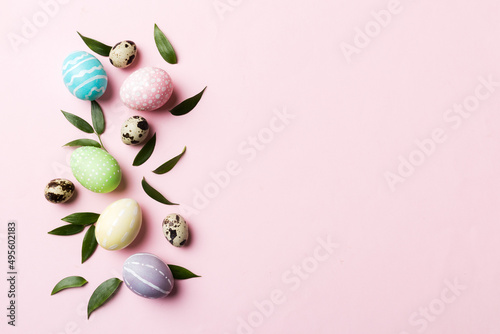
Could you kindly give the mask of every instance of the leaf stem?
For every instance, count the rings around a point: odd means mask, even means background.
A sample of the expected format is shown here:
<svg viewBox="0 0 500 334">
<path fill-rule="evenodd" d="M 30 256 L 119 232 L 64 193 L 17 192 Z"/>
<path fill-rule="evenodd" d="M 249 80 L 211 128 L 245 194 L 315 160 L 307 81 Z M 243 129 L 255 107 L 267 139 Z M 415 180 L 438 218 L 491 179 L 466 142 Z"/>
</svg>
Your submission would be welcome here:
<svg viewBox="0 0 500 334">
<path fill-rule="evenodd" d="M 105 148 L 102 142 L 100 135 L 96 132 L 95 133 L 97 136 L 101 146 L 103 150 L 109 153 Z"/>
</svg>

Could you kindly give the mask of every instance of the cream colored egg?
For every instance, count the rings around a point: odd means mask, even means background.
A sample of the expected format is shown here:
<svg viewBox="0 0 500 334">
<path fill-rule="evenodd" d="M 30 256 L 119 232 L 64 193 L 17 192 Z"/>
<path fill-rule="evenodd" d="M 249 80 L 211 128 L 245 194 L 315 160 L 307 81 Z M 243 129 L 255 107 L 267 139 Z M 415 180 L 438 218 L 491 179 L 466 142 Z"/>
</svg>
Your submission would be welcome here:
<svg viewBox="0 0 500 334">
<path fill-rule="evenodd" d="M 100 246 L 108 250 L 117 250 L 125 248 L 135 239 L 138 234 L 142 224 L 142 214 L 141 209 L 135 200 L 126 198 L 114 202 L 105 209 L 101 214 L 96 224 L 95 236 Z"/>
</svg>

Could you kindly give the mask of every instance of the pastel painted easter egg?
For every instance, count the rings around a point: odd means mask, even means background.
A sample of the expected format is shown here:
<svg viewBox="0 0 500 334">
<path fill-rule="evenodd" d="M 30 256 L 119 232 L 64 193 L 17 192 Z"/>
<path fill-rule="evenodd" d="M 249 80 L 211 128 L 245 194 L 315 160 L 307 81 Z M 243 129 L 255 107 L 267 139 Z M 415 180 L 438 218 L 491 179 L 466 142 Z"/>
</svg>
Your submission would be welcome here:
<svg viewBox="0 0 500 334">
<path fill-rule="evenodd" d="M 95 56 L 83 51 L 76 51 L 67 56 L 63 63 L 62 73 L 64 84 L 73 95 L 82 100 L 95 100 L 103 95 L 107 87 L 108 77 L 101 63 Z"/>
<path fill-rule="evenodd" d="M 120 96 L 123 103 L 129 108 L 140 111 L 149 111 L 157 109 L 164 105 L 172 95 L 173 89 L 173 85 L 170 77 L 167 72 L 161 69 L 152 67 L 146 67 L 133 72 L 123 83 L 120 90 Z"/>
<path fill-rule="evenodd" d="M 164 219 L 162 223 L 162 227 L 163 233 L 165 237 L 172 245 L 177 247 L 181 247 L 185 244 L 187 240 L 189 235 L 188 226 L 183 217 L 178 214 L 170 214 Z"/>
<path fill-rule="evenodd" d="M 137 49 L 136 44 L 132 41 L 127 40 L 117 43 L 111 50 L 109 56 L 110 63 L 114 66 L 118 68 L 125 68 L 131 65 L 135 58 L 137 53 Z"/>
<path fill-rule="evenodd" d="M 168 295 L 172 290 L 174 283 L 174 279 L 170 269 L 161 259 L 154 255 L 149 253 L 136 253 L 128 258 L 123 265 L 123 280 L 128 288 L 133 292 L 142 297 L 153 299 L 164 297 Z"/>
<path fill-rule="evenodd" d="M 122 173 L 117 161 L 108 153 L 102 149 L 88 146 L 84 146 L 76 149 L 71 155 L 70 164 L 73 174 L 79 183 L 84 187 L 94 192 L 101 193 L 107 193 L 113 191 L 120 183 Z"/>
<path fill-rule="evenodd" d="M 136 201 L 132 199 L 125 198 L 114 202 L 105 209 L 100 215 L 96 224 L 95 234 L 98 244 L 102 247 L 108 250 L 119 250 L 125 248 L 135 239 L 138 234 L 142 224 L 142 213 L 141 209 Z"/>
</svg>

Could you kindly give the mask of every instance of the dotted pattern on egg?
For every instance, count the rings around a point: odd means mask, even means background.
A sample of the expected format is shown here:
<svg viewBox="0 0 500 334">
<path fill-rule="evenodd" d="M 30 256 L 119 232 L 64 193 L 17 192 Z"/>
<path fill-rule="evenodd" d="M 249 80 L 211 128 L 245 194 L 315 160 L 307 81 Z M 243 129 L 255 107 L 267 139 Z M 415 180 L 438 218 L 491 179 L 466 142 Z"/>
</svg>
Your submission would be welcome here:
<svg viewBox="0 0 500 334">
<path fill-rule="evenodd" d="M 170 77 L 167 72 L 161 69 L 152 67 L 145 67 L 134 72 L 125 80 L 120 89 L 120 96 L 123 103 L 129 108 L 141 111 L 149 111 L 157 109 L 164 105 L 168 100 L 172 94 L 173 90 L 173 85 Z"/>
<path fill-rule="evenodd" d="M 127 287 L 136 294 L 145 298 L 154 299 L 167 296 L 172 290 L 174 283 L 174 279 L 170 269 L 163 261 L 153 254 L 145 253 L 138 253 L 129 257 L 125 262 L 123 266 L 123 279 Z"/>
<path fill-rule="evenodd" d="M 93 147 L 81 147 L 72 152 L 70 163 L 73 174 L 78 181 L 86 188 L 94 192 L 101 193 L 106 193 L 115 189 L 121 181 L 121 171 L 117 161 L 108 153 L 99 148 Z"/>
<path fill-rule="evenodd" d="M 108 77 L 101 63 L 95 56 L 83 51 L 76 51 L 67 56 L 63 63 L 62 73 L 64 84 L 73 95 L 82 100 L 95 100 L 103 95 L 107 87 Z"/>
<path fill-rule="evenodd" d="M 95 236 L 97 241 L 100 246 L 108 250 L 119 250 L 125 248 L 135 239 L 139 232 L 142 225 L 142 212 L 138 204 L 135 200 L 126 198 L 114 202 L 105 209 L 100 215 L 96 224 Z"/>
</svg>

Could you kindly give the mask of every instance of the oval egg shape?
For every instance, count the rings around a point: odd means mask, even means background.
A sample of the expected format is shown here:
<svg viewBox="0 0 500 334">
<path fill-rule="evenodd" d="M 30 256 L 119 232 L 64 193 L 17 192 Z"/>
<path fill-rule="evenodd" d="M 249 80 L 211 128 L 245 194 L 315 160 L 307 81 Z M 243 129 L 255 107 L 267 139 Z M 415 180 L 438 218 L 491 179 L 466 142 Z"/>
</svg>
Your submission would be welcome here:
<svg viewBox="0 0 500 334">
<path fill-rule="evenodd" d="M 169 215 L 164 219 L 162 223 L 162 227 L 163 233 L 165 237 L 173 246 L 177 247 L 181 247 L 185 244 L 188 239 L 189 235 L 188 225 L 182 216 L 174 213 Z"/>
<path fill-rule="evenodd" d="M 46 185 L 44 193 L 46 198 L 49 202 L 57 204 L 60 203 L 64 203 L 70 199 L 73 195 L 75 190 L 74 184 L 69 180 L 61 178 L 57 178 L 52 180 Z"/>
<path fill-rule="evenodd" d="M 159 258 L 155 255 L 148 253 L 136 253 L 128 258 L 123 265 L 123 271 L 122 273 L 125 284 L 131 291 L 140 296 L 151 299 L 161 298 L 167 296 L 172 290 L 174 283 L 174 279 L 170 268 Z"/>
<path fill-rule="evenodd" d="M 135 200 L 126 198 L 114 202 L 103 211 L 96 222 L 95 236 L 97 241 L 100 246 L 108 250 L 119 250 L 125 248 L 135 239 L 138 234 L 142 224 L 142 211 L 138 204 Z"/>
<path fill-rule="evenodd" d="M 133 41 L 127 40 L 117 43 L 111 50 L 109 56 L 110 63 L 114 66 L 118 68 L 125 68 L 131 65 L 135 59 L 137 52 L 137 46 Z"/>
<path fill-rule="evenodd" d="M 122 101 L 128 108 L 140 111 L 149 111 L 157 109 L 164 105 L 172 95 L 173 89 L 172 81 L 167 72 L 159 68 L 151 67 L 145 67 L 133 72 L 123 83 L 120 89 L 120 97 Z"/>
<path fill-rule="evenodd" d="M 73 174 L 79 183 L 84 187 L 94 192 L 101 193 L 107 193 L 113 191 L 120 183 L 122 173 L 117 161 L 107 152 L 99 148 L 89 146 L 85 146 L 76 149 L 71 155 L 70 164 Z"/>
<path fill-rule="evenodd" d="M 63 80 L 65 85 L 71 94 L 82 100 L 95 100 L 103 95 L 107 87 L 108 79 L 107 75 L 100 61 L 95 56 L 83 51 L 76 51 L 67 56 L 63 63 L 62 72 Z"/>
</svg>

